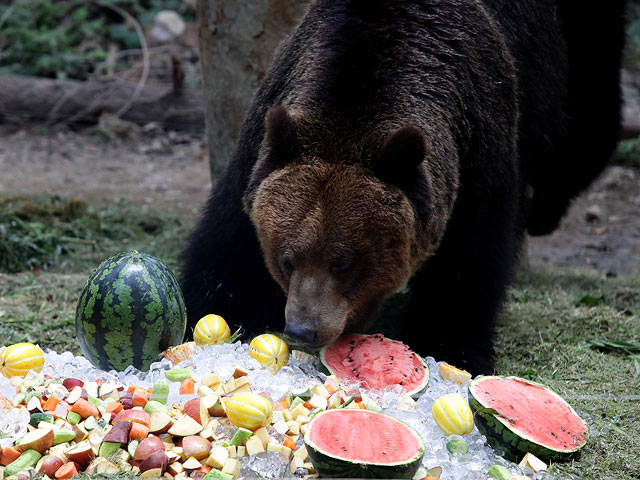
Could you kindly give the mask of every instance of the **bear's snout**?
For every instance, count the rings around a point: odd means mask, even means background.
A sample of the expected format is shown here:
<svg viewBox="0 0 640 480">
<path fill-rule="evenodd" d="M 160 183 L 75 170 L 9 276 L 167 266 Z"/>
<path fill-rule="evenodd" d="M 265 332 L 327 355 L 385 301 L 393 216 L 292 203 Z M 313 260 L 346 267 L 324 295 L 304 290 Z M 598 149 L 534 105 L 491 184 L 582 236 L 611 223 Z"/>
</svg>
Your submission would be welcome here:
<svg viewBox="0 0 640 480">
<path fill-rule="evenodd" d="M 311 348 L 318 348 L 318 332 L 312 328 L 307 327 L 298 323 L 288 322 L 285 327 L 284 334 L 298 341 Z"/>
<path fill-rule="evenodd" d="M 316 349 L 327 345 L 337 339 L 343 332 L 349 310 L 350 304 L 338 291 L 339 284 L 328 274 L 319 270 L 300 268 L 294 271 L 289 282 L 285 313 L 286 325 L 283 333 L 311 348 Z"/>
<path fill-rule="evenodd" d="M 339 322 L 332 322 L 328 320 L 341 316 L 336 312 L 326 311 L 325 305 L 313 304 L 309 304 L 293 301 L 290 298 L 285 309 L 285 314 L 286 322 L 284 330 L 285 335 L 303 344 L 307 347 L 313 349 L 318 349 L 325 346 L 333 341 L 342 333 L 343 327 Z"/>
</svg>

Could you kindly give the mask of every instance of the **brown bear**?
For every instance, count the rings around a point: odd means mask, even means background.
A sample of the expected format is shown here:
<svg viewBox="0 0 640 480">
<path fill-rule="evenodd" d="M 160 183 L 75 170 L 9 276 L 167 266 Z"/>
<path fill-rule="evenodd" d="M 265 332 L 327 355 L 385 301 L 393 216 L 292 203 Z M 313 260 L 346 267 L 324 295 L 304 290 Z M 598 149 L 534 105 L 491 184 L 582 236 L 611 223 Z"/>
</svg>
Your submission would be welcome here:
<svg viewBox="0 0 640 480">
<path fill-rule="evenodd" d="M 563 20 L 571 14 L 568 1 L 536 0 L 317 0 L 311 3 L 301 25 L 281 46 L 246 118 L 232 162 L 210 197 L 200 221 L 183 252 L 182 282 L 191 329 L 203 314 L 218 313 L 250 335 L 277 329 L 312 348 L 320 348 L 347 332 L 365 331 L 378 316 L 386 299 L 399 290 L 408 291 L 408 308 L 395 333 L 420 353 L 448 361 L 473 373 L 491 372 L 491 336 L 495 319 L 516 265 L 521 240 L 527 228 L 536 234 L 553 230 L 570 199 L 598 173 L 615 146 L 619 121 L 618 71 L 622 41 L 622 2 L 598 12 L 598 24 L 607 35 L 595 57 L 605 59 L 606 70 L 594 74 L 588 84 L 598 90 L 598 112 L 586 112 L 581 103 L 585 93 L 572 73 L 584 67 L 585 57 L 574 53 L 583 29 Z M 586 114 L 610 126 L 584 140 L 574 126 L 587 124 Z M 574 158 L 574 150 L 586 156 Z"/>
</svg>

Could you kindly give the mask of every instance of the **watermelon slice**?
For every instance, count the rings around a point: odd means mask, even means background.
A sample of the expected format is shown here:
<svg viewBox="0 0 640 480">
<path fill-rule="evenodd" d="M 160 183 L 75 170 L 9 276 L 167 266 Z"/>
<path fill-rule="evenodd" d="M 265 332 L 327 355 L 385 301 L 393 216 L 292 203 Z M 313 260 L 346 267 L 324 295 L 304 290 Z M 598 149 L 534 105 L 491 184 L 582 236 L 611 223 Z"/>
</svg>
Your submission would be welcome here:
<svg viewBox="0 0 640 480">
<path fill-rule="evenodd" d="M 472 381 L 469 386 L 469 403 L 475 415 L 475 423 L 481 433 L 487 437 L 487 442 L 495 449 L 503 452 L 508 459 L 517 462 L 528 452 L 544 460 L 559 459 L 569 456 L 584 446 L 588 438 L 588 430 L 586 424 L 562 398 L 544 385 L 516 377 L 482 376 Z"/>
<path fill-rule="evenodd" d="M 409 426 L 398 420 L 386 415 L 366 410 L 346 409 L 334 409 L 317 414 L 307 427 L 304 439 L 311 462 L 321 477 L 330 478 L 412 478 L 418 469 L 425 451 L 425 446 L 419 434 Z"/>
<path fill-rule="evenodd" d="M 363 382 L 369 389 L 378 390 L 398 385 L 402 386 L 409 395 L 416 396 L 426 388 L 429 380 L 429 369 L 425 362 L 406 345 L 401 342 L 385 338 L 382 334 L 367 335 L 351 334 L 342 337 L 332 344 L 322 349 L 320 353 L 320 359 L 327 370 L 341 379 L 343 383 Z"/>
</svg>

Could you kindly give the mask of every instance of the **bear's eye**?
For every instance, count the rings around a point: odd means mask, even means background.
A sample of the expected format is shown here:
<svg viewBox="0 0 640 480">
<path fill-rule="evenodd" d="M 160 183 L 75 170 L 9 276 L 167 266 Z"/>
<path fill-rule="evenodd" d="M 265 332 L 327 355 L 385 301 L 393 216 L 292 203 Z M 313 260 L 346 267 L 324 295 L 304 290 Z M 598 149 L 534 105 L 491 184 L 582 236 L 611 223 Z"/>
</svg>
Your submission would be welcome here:
<svg viewBox="0 0 640 480">
<path fill-rule="evenodd" d="M 351 268 L 353 261 L 353 257 L 349 254 L 341 254 L 332 260 L 331 267 L 331 272 L 335 274 L 345 273 Z"/>
<path fill-rule="evenodd" d="M 288 257 L 282 256 L 280 256 L 278 260 L 280 270 L 286 277 L 290 276 L 294 269 L 292 260 Z"/>
</svg>

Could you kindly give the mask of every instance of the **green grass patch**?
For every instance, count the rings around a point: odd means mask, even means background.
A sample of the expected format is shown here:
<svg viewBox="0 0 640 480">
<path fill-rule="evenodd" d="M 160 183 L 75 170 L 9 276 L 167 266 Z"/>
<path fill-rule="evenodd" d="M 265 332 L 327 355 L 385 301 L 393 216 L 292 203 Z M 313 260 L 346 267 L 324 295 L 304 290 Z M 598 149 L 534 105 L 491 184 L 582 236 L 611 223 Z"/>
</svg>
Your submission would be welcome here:
<svg viewBox="0 0 640 480">
<path fill-rule="evenodd" d="M 75 311 L 77 300 L 89 274 L 82 273 L 68 274 L 43 273 L 39 275 L 27 272 L 12 275 L 0 274 L 0 345 L 6 345 L 25 341 L 39 344 L 45 348 L 50 348 L 59 352 L 70 351 L 77 355 L 81 353 L 75 337 Z"/>
<path fill-rule="evenodd" d="M 120 251 L 131 249 L 138 249 L 162 259 L 171 269 L 177 266 L 176 258 L 193 219 L 184 221 L 176 215 L 150 210 L 120 200 L 109 205 L 89 206 L 83 200 L 61 198 L 57 196 L 36 197 L 0 197 L 0 272 L 9 273 L 45 270 L 63 273 L 85 271 L 94 268 L 104 259 Z"/>
</svg>

